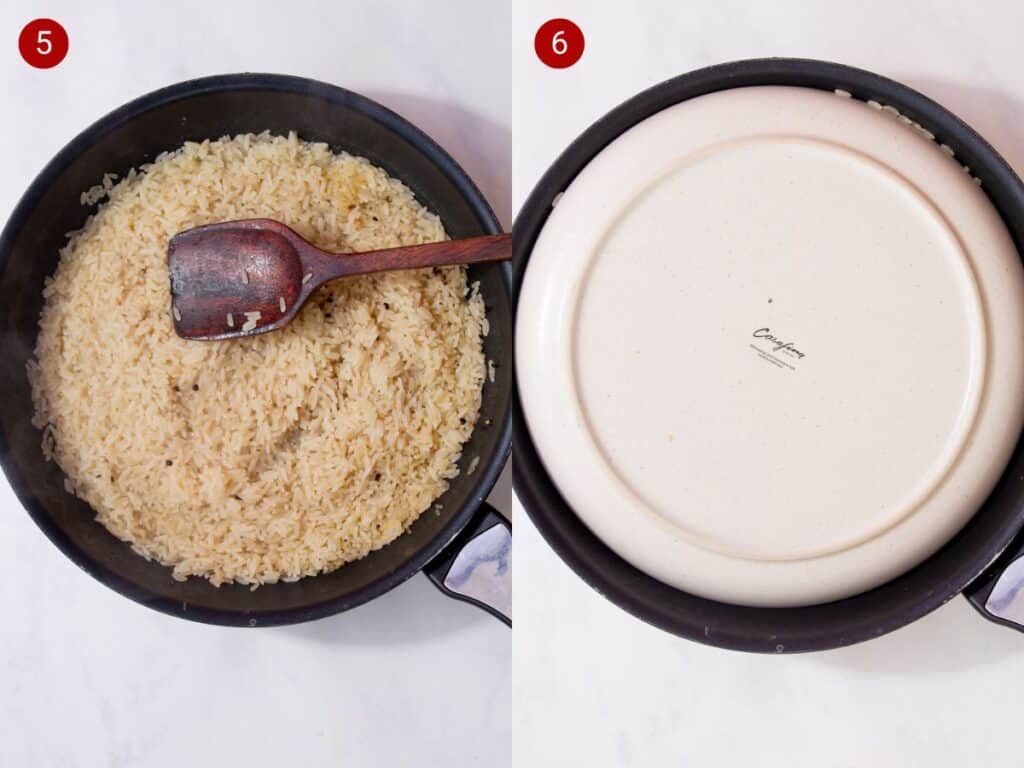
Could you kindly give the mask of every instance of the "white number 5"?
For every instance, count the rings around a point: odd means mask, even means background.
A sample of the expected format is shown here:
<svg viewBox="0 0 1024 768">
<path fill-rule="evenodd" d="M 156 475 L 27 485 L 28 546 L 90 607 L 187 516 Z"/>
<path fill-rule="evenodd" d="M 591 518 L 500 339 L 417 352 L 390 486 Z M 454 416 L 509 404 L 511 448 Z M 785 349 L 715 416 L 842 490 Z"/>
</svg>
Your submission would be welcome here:
<svg viewBox="0 0 1024 768">
<path fill-rule="evenodd" d="M 52 43 L 49 37 L 51 30 L 40 30 L 37 35 L 37 52 L 41 55 L 45 56 L 50 54 L 53 48 Z"/>
<path fill-rule="evenodd" d="M 568 44 L 564 37 L 564 30 L 562 31 L 558 31 L 552 38 L 552 50 L 557 55 L 564 55 L 568 49 Z"/>
</svg>

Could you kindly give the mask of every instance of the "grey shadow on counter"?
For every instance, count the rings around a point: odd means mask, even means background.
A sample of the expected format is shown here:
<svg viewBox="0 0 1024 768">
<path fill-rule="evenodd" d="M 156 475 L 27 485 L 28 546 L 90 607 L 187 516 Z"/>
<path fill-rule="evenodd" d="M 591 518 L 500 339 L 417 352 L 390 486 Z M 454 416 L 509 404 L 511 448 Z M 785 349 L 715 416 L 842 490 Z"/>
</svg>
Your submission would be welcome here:
<svg viewBox="0 0 1024 768">
<path fill-rule="evenodd" d="M 505 230 L 510 232 L 512 219 L 511 166 L 512 154 L 512 135 L 508 127 L 460 106 L 415 95 L 396 92 L 369 90 L 365 95 L 399 114 L 425 132 L 454 158 L 476 184 L 490 204 Z"/>
<path fill-rule="evenodd" d="M 280 630 L 310 641 L 337 644 L 369 646 L 387 644 L 391 645 L 418 644 L 428 639 L 458 632 L 477 622 L 492 621 L 502 630 L 506 629 L 475 608 L 446 597 L 421 574 L 417 575 L 385 594 L 357 608 L 317 621 L 285 627 Z"/>
</svg>

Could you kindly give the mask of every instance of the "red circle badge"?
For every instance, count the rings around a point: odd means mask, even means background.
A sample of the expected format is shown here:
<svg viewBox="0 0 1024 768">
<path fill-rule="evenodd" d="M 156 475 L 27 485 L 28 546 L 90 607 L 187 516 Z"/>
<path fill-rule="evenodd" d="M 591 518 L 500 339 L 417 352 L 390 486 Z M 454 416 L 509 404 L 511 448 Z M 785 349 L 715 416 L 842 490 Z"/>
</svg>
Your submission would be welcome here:
<svg viewBox="0 0 1024 768">
<path fill-rule="evenodd" d="M 69 44 L 67 32 L 62 25 L 53 19 L 39 18 L 27 23 L 19 35 L 18 45 L 21 56 L 31 66 L 42 69 L 52 68 L 59 64 L 67 55 Z"/>
<path fill-rule="evenodd" d="M 584 36 L 580 28 L 571 20 L 560 18 L 556 18 L 543 23 L 536 32 L 534 41 L 535 51 L 539 59 L 547 66 L 558 69 L 568 68 L 577 62 L 581 57 L 584 51 L 585 43 Z"/>
</svg>

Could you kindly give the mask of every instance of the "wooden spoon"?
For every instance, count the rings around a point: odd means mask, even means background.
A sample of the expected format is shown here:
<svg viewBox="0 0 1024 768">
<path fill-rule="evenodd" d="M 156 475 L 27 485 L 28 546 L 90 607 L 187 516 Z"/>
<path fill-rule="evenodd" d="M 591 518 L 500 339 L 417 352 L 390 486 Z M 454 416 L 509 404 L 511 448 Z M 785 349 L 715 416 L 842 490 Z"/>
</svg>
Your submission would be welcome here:
<svg viewBox="0 0 1024 768">
<path fill-rule="evenodd" d="M 182 232 L 171 238 L 168 253 L 175 332 L 185 339 L 216 340 L 260 334 L 288 325 L 312 293 L 323 283 L 337 278 L 386 271 L 499 261 L 511 259 L 511 235 L 503 234 L 357 253 L 332 253 L 316 248 L 283 223 L 269 219 L 251 219 L 207 225 Z"/>
</svg>

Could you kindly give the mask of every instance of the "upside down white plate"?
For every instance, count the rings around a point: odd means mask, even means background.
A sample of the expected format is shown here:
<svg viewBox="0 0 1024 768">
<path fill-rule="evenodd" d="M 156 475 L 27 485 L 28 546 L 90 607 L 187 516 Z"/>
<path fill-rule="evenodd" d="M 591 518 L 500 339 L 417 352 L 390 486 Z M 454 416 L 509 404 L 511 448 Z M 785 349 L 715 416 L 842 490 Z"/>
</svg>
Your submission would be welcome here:
<svg viewBox="0 0 1024 768">
<path fill-rule="evenodd" d="M 639 123 L 599 153 L 563 192 L 536 242 L 520 294 L 517 324 L 517 371 L 524 413 L 540 457 L 567 502 L 594 533 L 633 566 L 673 586 L 712 599 L 745 605 L 790 606 L 824 602 L 863 592 L 911 568 L 947 542 L 982 504 L 1006 464 L 1024 421 L 1024 279 L 1019 258 L 1001 219 L 971 174 L 921 130 L 893 112 L 827 92 L 795 87 L 752 87 L 727 90 L 685 101 Z"/>
</svg>

